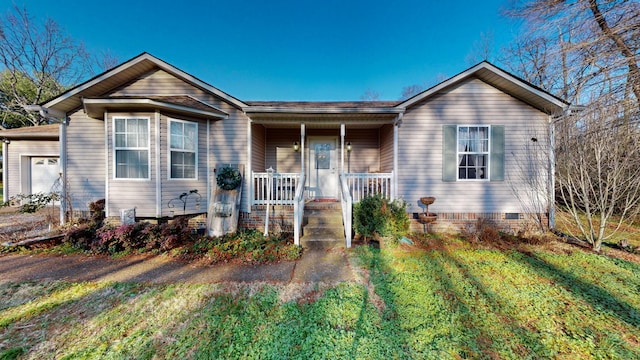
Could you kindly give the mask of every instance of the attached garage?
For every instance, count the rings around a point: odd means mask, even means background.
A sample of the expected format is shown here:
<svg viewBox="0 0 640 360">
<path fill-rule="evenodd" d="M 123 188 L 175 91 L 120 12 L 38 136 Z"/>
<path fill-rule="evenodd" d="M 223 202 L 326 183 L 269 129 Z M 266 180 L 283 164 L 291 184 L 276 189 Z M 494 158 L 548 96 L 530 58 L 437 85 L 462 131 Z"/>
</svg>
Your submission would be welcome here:
<svg viewBox="0 0 640 360">
<path fill-rule="evenodd" d="M 0 131 L 0 138 L 3 148 L 3 196 L 5 200 L 20 194 L 27 195 L 41 192 L 48 193 L 55 191 L 60 191 L 58 181 L 61 172 L 59 146 L 59 124 L 53 124 L 34 127 L 29 127 L 5 130 Z"/>
</svg>

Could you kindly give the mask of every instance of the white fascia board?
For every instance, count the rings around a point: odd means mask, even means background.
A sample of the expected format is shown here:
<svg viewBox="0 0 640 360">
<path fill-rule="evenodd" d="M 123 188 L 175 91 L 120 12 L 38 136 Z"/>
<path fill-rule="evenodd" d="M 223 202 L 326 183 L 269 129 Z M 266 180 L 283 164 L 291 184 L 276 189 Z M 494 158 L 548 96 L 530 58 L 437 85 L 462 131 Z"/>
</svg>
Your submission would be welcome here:
<svg viewBox="0 0 640 360">
<path fill-rule="evenodd" d="M 103 106 L 116 105 L 147 105 L 147 106 L 184 112 L 220 119 L 226 119 L 229 115 L 225 112 L 216 108 L 212 107 L 212 111 L 207 111 L 190 107 L 149 99 L 108 99 L 82 99 L 86 109 L 86 105 L 99 105 Z"/>
<path fill-rule="evenodd" d="M 404 112 L 404 108 L 397 108 L 393 107 L 385 108 L 352 108 L 330 107 L 315 108 L 313 107 L 280 107 L 258 106 L 253 106 L 251 107 L 247 107 L 243 109 L 245 113 L 249 114 L 254 113 L 279 113 L 283 114 L 287 113 L 296 114 L 340 114 L 344 113 L 359 114 L 396 114 Z"/>
</svg>

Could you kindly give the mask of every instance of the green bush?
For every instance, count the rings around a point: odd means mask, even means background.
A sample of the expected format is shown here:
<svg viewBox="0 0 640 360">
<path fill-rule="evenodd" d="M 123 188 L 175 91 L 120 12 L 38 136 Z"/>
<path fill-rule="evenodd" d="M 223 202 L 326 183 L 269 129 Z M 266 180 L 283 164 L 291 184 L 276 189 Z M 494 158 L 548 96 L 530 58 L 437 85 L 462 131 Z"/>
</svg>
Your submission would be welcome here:
<svg viewBox="0 0 640 360">
<path fill-rule="evenodd" d="M 390 201 L 380 195 L 366 197 L 354 206 L 354 226 L 357 233 L 367 238 L 372 238 L 377 236 L 399 238 L 408 232 L 410 223 L 406 210 L 406 202 L 402 201 Z"/>
</svg>

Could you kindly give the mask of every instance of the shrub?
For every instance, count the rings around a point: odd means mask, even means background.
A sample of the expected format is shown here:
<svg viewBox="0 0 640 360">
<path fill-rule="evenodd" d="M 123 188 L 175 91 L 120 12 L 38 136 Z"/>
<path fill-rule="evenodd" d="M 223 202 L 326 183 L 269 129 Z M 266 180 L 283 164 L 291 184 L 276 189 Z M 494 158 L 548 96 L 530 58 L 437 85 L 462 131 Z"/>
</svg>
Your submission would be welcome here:
<svg viewBox="0 0 640 360">
<path fill-rule="evenodd" d="M 49 204 L 53 204 L 53 202 L 58 201 L 60 198 L 59 194 L 54 192 L 50 193 L 41 193 L 29 194 L 20 194 L 13 196 L 6 201 L 0 205 L 0 207 L 13 206 L 20 204 L 20 208 L 19 211 L 23 213 L 34 213 L 39 210 L 43 208 Z"/>
<path fill-rule="evenodd" d="M 410 221 L 406 212 L 406 203 L 403 201 L 390 201 L 384 198 L 380 195 L 366 197 L 354 206 L 354 226 L 357 233 L 367 238 L 372 238 L 376 236 L 393 236 L 393 238 L 397 238 L 407 233 L 409 229 Z"/>
<path fill-rule="evenodd" d="M 462 235 L 465 239 L 471 242 L 478 242 L 489 243 L 499 241 L 501 237 L 494 223 L 487 219 L 478 218 L 475 225 L 468 226 L 464 231 L 463 229 Z"/>
</svg>

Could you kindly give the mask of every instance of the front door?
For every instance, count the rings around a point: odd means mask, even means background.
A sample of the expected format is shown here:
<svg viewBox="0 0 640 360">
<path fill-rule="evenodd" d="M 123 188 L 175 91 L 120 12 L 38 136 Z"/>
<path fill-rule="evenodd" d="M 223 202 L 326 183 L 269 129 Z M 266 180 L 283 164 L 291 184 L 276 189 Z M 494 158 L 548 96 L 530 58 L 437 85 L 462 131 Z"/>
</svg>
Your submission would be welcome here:
<svg viewBox="0 0 640 360">
<path fill-rule="evenodd" d="M 309 158 L 308 165 L 309 193 L 312 198 L 319 199 L 338 199 L 339 180 L 337 152 L 337 137 L 323 137 L 321 138 L 309 138 Z"/>
</svg>

